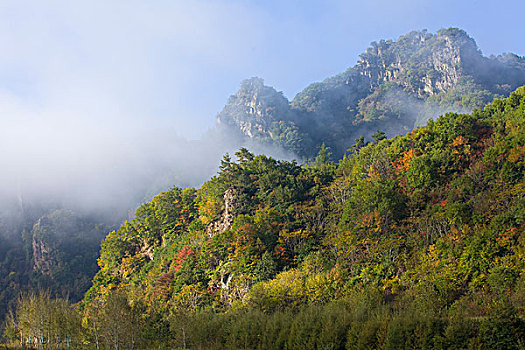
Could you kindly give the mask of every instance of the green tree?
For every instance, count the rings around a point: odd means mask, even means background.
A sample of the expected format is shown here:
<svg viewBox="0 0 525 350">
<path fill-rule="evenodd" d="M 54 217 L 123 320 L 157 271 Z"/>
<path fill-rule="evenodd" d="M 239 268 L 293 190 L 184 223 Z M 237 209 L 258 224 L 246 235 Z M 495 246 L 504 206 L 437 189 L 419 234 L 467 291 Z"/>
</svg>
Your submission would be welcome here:
<svg viewBox="0 0 525 350">
<path fill-rule="evenodd" d="M 380 142 L 382 140 L 386 139 L 386 136 L 385 132 L 378 130 L 372 136 L 373 139 L 376 144 Z"/>
<path fill-rule="evenodd" d="M 355 141 L 354 145 L 350 146 L 352 147 L 348 149 L 348 153 L 349 152 L 356 154 L 358 153 L 360 149 L 364 147 L 366 145 L 365 142 L 364 136 L 360 136 L 353 141 Z"/>
<path fill-rule="evenodd" d="M 136 307 L 131 306 L 124 291 L 118 290 L 114 290 L 108 296 L 103 306 L 102 311 L 99 316 L 100 332 L 101 338 L 108 348 L 116 350 L 123 349 L 134 349 L 140 345 L 141 337 L 141 322 L 140 315 Z"/>
<path fill-rule="evenodd" d="M 320 150 L 315 160 L 318 167 L 322 167 L 324 165 L 329 163 L 331 155 L 331 153 L 328 147 L 327 148 L 324 142 L 321 146 Z"/>
</svg>

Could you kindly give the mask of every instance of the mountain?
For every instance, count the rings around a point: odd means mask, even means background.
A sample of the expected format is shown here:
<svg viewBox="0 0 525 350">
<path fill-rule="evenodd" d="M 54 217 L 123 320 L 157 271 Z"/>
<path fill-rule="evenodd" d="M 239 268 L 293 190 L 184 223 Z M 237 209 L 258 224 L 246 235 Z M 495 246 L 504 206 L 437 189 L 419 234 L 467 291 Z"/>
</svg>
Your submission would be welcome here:
<svg viewBox="0 0 525 350">
<path fill-rule="evenodd" d="M 509 348 L 522 339 L 524 304 L 523 259 L 524 165 L 524 89 L 512 90 L 525 82 L 524 58 L 511 54 L 487 58 L 480 53 L 473 39 L 459 29 L 444 29 L 435 34 L 414 31 L 394 41 L 374 42 L 352 69 L 305 88 L 291 101 L 259 78 L 245 80 L 217 117 L 217 127 L 201 143 L 214 148 L 216 140 L 274 150 L 280 148 L 308 161 L 308 166 L 255 154 L 243 148 L 232 157 L 224 156 L 217 175 L 198 188 L 172 188 L 147 201 L 116 231 L 124 215 L 103 216 L 79 212 L 55 203 L 25 203 L 19 199 L 3 205 L 0 217 L 0 321 L 7 315 L 6 338 L 33 340 L 55 335 L 54 342 L 100 343 L 119 347 L 289 348 Z M 44 335 L 42 325 L 31 324 L 30 320 L 46 318 L 55 327 Z M 74 311 L 62 298 L 77 301 L 84 298 Z M 32 292 L 49 291 L 19 298 L 20 292 Z M 14 307 L 14 314 L 6 313 L 8 305 Z"/>
<path fill-rule="evenodd" d="M 134 218 L 109 234 L 102 243 L 99 270 L 83 302 L 86 339 L 99 333 L 105 342 L 150 347 L 298 349 L 313 348 L 353 349 L 441 348 L 446 349 L 486 348 L 517 349 L 525 342 L 525 234 L 525 85 L 505 99 L 499 99 L 471 114 L 449 113 L 404 136 L 383 139 L 363 146 L 334 164 L 323 147 L 314 164 L 302 166 L 240 149 L 234 161 L 226 154 L 218 174 L 199 188 L 175 189 L 161 193 L 138 209 Z M 129 322 L 118 334 L 111 333 L 110 326 L 124 315 Z"/>
<path fill-rule="evenodd" d="M 45 290 L 54 295 L 65 297 L 74 302 L 81 300 L 98 268 L 96 261 L 100 247 L 100 243 L 110 229 L 116 226 L 117 220 L 104 218 L 94 215 L 80 214 L 68 209 L 61 208 L 49 203 L 36 205 L 21 202 L 19 206 L 4 209 L 0 218 L 0 320 L 2 324 L 8 308 L 15 302 L 21 292 Z"/>
<path fill-rule="evenodd" d="M 342 73 L 318 83 L 313 83 L 296 95 L 291 102 L 273 88 L 264 85 L 261 78 L 253 78 L 242 82 L 240 90 L 230 98 L 227 104 L 217 117 L 218 128 L 227 127 L 249 138 L 264 142 L 277 144 L 305 159 L 311 159 L 323 143 L 331 147 L 336 157 L 341 157 L 354 142 L 355 138 L 362 136 L 368 139 L 379 129 L 384 131 L 390 136 L 407 133 L 416 126 L 424 125 L 427 120 L 448 112 L 469 112 L 476 108 L 480 108 L 497 97 L 508 96 L 510 92 L 525 83 L 525 58 L 509 53 L 496 57 L 484 57 L 473 39 L 460 29 L 450 28 L 441 30 L 436 34 L 415 31 L 402 36 L 396 41 L 391 40 L 375 42 L 362 54 L 356 65 Z"/>
</svg>

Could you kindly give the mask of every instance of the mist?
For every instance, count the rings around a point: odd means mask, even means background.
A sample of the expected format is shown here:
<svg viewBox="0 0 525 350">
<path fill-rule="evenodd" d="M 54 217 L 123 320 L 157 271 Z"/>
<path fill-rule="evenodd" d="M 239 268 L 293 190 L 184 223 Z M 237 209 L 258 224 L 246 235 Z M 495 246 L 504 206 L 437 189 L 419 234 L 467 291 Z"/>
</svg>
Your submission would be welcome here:
<svg viewBox="0 0 525 350">
<path fill-rule="evenodd" d="M 52 202 L 88 210 L 135 207 L 160 191 L 173 186 L 197 186 L 214 174 L 224 152 L 235 152 L 245 141 L 233 136 L 212 137 L 215 117 L 243 79 L 255 75 L 264 77 L 270 86 L 279 86 L 287 97 L 292 97 L 309 83 L 340 72 L 354 64 L 358 56 L 372 39 L 395 37 L 410 30 L 426 27 L 431 30 L 456 24 L 459 17 L 465 20 L 462 25 L 472 36 L 485 40 L 478 32 L 487 30 L 485 24 L 492 4 L 477 4 L 475 20 L 469 23 L 464 16 L 466 5 L 457 6 L 457 12 L 448 6 L 411 1 L 393 4 L 382 0 L 368 4 L 337 1 L 323 3 L 211 1 L 158 1 L 154 3 L 135 1 L 93 1 L 83 3 L 54 0 L 45 2 L 29 1 L 4 1 L 0 6 L 0 82 L 0 207 L 20 206 L 30 201 Z M 522 29 L 507 30 L 510 20 L 491 27 L 492 35 L 480 46 L 488 52 L 500 52 L 501 37 L 521 45 Z M 293 156 L 272 148 L 259 151 L 289 158 Z M 363 13 L 387 19 L 370 25 L 370 18 Z"/>
<path fill-rule="evenodd" d="M 5 166 L 0 178 L 0 199 L 2 203 L 12 205 L 15 200 L 20 206 L 25 202 L 52 203 L 56 205 L 89 212 L 105 211 L 120 212 L 133 209 L 159 192 L 174 187 L 197 187 L 216 173 L 222 156 L 228 152 L 232 154 L 241 147 L 248 147 L 255 152 L 289 158 L 294 157 L 272 146 L 257 146 L 231 133 L 222 135 L 216 130 L 210 130 L 201 140 L 190 140 L 178 134 L 175 130 L 126 124 L 120 127 L 116 125 L 95 125 L 78 121 L 73 122 L 66 119 L 21 115 L 9 126 L 9 132 L 2 133 L 0 144 L 1 149 L 0 162 Z M 27 123 L 32 123 L 31 128 L 27 128 Z"/>
<path fill-rule="evenodd" d="M 234 152 L 246 143 L 233 135 L 224 136 L 211 132 L 216 116 L 229 95 L 217 82 L 230 73 L 237 82 L 229 84 L 230 91 L 237 87 L 241 68 L 252 65 L 249 55 L 237 41 L 261 40 L 256 27 L 249 29 L 247 22 L 258 22 L 246 6 L 238 4 L 206 4 L 200 1 L 189 4 L 162 2 L 155 5 L 147 5 L 133 1 L 127 4 L 95 2 L 89 6 L 56 1 L 46 4 L 30 1 L 27 7 L 13 3 L 0 6 L 0 46 L 4 48 L 0 57 L 0 162 L 0 209 L 7 210 L 37 202 L 84 211 L 121 212 L 132 209 L 161 191 L 173 187 L 198 186 L 215 174 L 220 160 L 225 152 Z"/>
</svg>

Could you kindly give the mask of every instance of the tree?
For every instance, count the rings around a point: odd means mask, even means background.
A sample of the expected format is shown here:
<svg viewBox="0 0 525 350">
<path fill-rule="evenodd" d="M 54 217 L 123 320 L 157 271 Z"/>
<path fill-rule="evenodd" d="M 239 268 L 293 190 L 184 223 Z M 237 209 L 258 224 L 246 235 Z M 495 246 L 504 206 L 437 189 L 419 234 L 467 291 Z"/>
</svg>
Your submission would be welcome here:
<svg viewBox="0 0 525 350">
<path fill-rule="evenodd" d="M 366 145 L 365 143 L 364 136 L 360 136 L 354 140 L 355 142 L 355 144 L 350 147 L 347 151 L 352 153 L 357 154 L 361 148 L 362 148 Z"/>
<path fill-rule="evenodd" d="M 328 147 L 326 147 L 325 143 L 323 143 L 319 152 L 315 160 L 316 160 L 316 165 L 320 167 L 324 165 L 329 163 L 331 155 L 331 152 L 330 152 Z"/>
<path fill-rule="evenodd" d="M 52 347 L 66 346 L 68 349 L 76 343 L 82 336 L 80 314 L 72 308 L 67 300 L 59 298 L 51 299 L 49 292 L 40 292 L 37 294 L 34 293 L 21 295 L 18 300 L 15 307 L 15 311 L 9 314 L 5 335 L 12 340 L 18 339 L 21 347 L 28 346 L 35 346 L 40 349 L 45 346 Z"/>
<path fill-rule="evenodd" d="M 100 335 L 108 347 L 116 350 L 121 349 L 133 349 L 139 345 L 140 341 L 140 332 L 141 328 L 140 321 L 140 317 L 137 309 L 129 304 L 126 294 L 121 290 L 114 290 L 108 296 L 102 310 L 100 317 Z"/>
<path fill-rule="evenodd" d="M 253 160 L 254 158 L 254 154 L 250 152 L 247 148 L 243 147 L 239 150 L 239 151 L 235 153 L 238 159 L 241 164 L 249 162 Z"/>
<path fill-rule="evenodd" d="M 277 271 L 277 265 L 273 258 L 271 253 L 269 251 L 265 251 L 260 259 L 257 263 L 256 268 L 256 281 L 262 281 L 270 279 L 274 277 Z"/>
<path fill-rule="evenodd" d="M 378 130 L 377 131 L 374 135 L 373 133 L 372 137 L 373 139 L 376 144 L 380 142 L 381 140 L 386 139 L 386 135 L 385 132 Z"/>
<path fill-rule="evenodd" d="M 226 153 L 221 161 L 221 163 L 219 167 L 220 172 L 227 182 L 230 182 L 233 176 L 233 168 L 235 163 L 232 161 L 231 156 L 227 153 Z"/>
</svg>

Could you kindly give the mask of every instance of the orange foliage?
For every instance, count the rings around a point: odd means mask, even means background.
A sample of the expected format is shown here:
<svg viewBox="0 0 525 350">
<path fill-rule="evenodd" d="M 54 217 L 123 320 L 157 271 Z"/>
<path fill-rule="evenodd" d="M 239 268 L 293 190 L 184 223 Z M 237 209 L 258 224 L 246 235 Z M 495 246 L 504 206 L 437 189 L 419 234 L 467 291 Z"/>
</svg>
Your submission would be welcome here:
<svg viewBox="0 0 525 350">
<path fill-rule="evenodd" d="M 415 150 L 411 149 L 402 153 L 400 158 L 396 159 L 392 164 L 393 167 L 396 172 L 403 171 L 407 171 L 414 156 L 414 151 Z"/>
<path fill-rule="evenodd" d="M 361 217 L 360 225 L 359 226 L 366 229 L 371 229 L 375 232 L 381 232 L 381 219 L 380 214 L 378 210 L 374 210 L 373 212 L 364 214 Z"/>
<path fill-rule="evenodd" d="M 516 227 L 512 227 L 501 233 L 499 235 L 496 239 L 499 245 L 504 246 L 508 246 L 512 245 L 515 239 L 519 234 L 518 235 L 518 230 Z"/>
<path fill-rule="evenodd" d="M 186 259 L 186 258 L 191 256 L 192 258 L 196 257 L 194 252 L 190 247 L 186 246 L 185 246 L 180 250 L 179 250 L 175 258 L 175 261 L 177 265 L 173 268 L 176 272 L 180 270 L 182 264 Z"/>
<path fill-rule="evenodd" d="M 507 158 L 509 162 L 516 163 L 523 162 L 525 159 L 525 146 L 522 146 L 518 145 L 518 146 L 510 150 Z"/>
<path fill-rule="evenodd" d="M 456 154 L 464 153 L 466 154 L 470 154 L 470 145 L 468 145 L 468 139 L 460 135 L 455 138 L 452 143 L 453 148 L 454 148 L 453 152 Z"/>
</svg>

